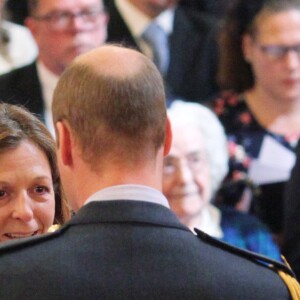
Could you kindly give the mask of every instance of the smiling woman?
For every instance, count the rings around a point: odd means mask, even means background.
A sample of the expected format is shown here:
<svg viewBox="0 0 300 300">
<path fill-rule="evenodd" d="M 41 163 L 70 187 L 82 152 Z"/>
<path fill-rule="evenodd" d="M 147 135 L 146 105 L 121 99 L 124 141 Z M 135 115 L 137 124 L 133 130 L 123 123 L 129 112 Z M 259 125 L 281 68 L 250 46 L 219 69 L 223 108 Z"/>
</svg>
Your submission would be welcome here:
<svg viewBox="0 0 300 300">
<path fill-rule="evenodd" d="M 46 233 L 53 223 L 62 224 L 68 217 L 68 210 L 60 195 L 60 184 L 56 164 L 55 143 L 52 137 L 40 120 L 22 108 L 16 106 L 5 104 L 0 104 L 0 163 L 1 167 L 0 172 L 0 242 L 8 241 L 12 239 L 28 237 Z"/>
<path fill-rule="evenodd" d="M 280 241 L 283 213 L 283 196 L 286 183 L 295 158 L 294 153 L 300 134 L 300 0 L 237 0 L 225 19 L 220 36 L 220 60 L 218 73 L 219 81 L 225 91 L 213 103 L 214 109 L 225 129 L 230 148 L 230 171 L 219 197 L 220 202 L 234 206 L 238 209 L 256 215 L 267 225 Z"/>
<path fill-rule="evenodd" d="M 212 236 L 220 239 L 235 246 L 266 255 L 275 259 L 280 260 L 279 250 L 273 241 L 269 231 L 256 217 L 245 214 L 225 206 L 216 207 L 212 202 L 219 187 L 228 170 L 228 154 L 224 130 L 214 113 L 207 108 L 195 103 L 182 102 L 177 100 L 173 102 L 168 111 L 168 116 L 170 120 L 173 133 L 172 145 L 168 156 L 164 158 L 163 179 L 163 192 L 168 200 L 171 208 L 183 223 L 191 229 L 197 228 Z"/>
</svg>

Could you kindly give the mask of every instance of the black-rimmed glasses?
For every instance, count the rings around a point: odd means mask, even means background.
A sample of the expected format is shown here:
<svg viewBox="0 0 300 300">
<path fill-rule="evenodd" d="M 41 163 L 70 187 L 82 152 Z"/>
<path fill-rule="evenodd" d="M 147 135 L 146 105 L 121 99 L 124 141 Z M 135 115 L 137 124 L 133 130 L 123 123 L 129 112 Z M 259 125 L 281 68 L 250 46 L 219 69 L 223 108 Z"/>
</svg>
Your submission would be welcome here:
<svg viewBox="0 0 300 300">
<path fill-rule="evenodd" d="M 256 43 L 256 46 L 264 53 L 271 57 L 271 58 L 278 59 L 285 57 L 290 51 L 294 52 L 300 56 L 300 44 L 288 46 L 280 45 L 261 45 Z"/>
<path fill-rule="evenodd" d="M 57 30 L 62 30 L 68 28 L 72 23 L 73 19 L 77 18 L 81 18 L 82 21 L 86 24 L 96 24 L 99 19 L 100 15 L 102 15 L 106 13 L 102 10 L 98 9 L 86 9 L 88 10 L 84 10 L 74 13 L 75 12 L 63 11 L 53 11 L 46 14 L 42 16 L 33 16 L 33 19 L 40 21 L 43 21 L 48 22 L 52 29 Z"/>
</svg>

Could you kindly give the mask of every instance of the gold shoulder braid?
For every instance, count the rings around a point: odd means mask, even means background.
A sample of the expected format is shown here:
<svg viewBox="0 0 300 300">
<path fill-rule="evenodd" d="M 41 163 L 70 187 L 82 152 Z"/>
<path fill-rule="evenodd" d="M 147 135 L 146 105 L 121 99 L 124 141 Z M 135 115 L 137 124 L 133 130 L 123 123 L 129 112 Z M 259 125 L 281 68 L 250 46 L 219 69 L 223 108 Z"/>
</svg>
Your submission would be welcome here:
<svg viewBox="0 0 300 300">
<path fill-rule="evenodd" d="M 300 285 L 296 278 L 291 268 L 284 257 L 281 256 L 284 263 L 279 262 L 259 254 L 255 253 L 239 248 L 230 245 L 214 238 L 194 227 L 194 231 L 197 233 L 197 237 L 205 242 L 216 246 L 217 247 L 224 249 L 232 253 L 262 264 L 266 267 L 275 271 L 280 277 L 283 281 L 287 287 L 293 300 L 300 300 Z"/>
<path fill-rule="evenodd" d="M 62 226 L 58 224 L 54 224 L 51 226 L 50 227 L 47 232 L 49 233 L 54 232 L 60 228 Z"/>
<path fill-rule="evenodd" d="M 281 270 L 277 270 L 277 272 L 278 274 L 287 286 L 293 300 L 300 300 L 300 285 L 298 281 L 293 277 L 287 273 Z M 282 259 L 287 267 L 291 269 L 284 256 L 281 256 Z"/>
</svg>

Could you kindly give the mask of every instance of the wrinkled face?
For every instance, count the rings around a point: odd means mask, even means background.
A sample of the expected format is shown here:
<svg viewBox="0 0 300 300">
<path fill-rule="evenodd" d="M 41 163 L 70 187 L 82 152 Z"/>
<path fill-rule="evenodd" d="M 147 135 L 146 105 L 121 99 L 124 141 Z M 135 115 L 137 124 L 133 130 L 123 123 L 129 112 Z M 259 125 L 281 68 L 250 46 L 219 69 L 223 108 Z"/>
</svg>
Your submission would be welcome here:
<svg viewBox="0 0 300 300">
<path fill-rule="evenodd" d="M 253 38 L 246 34 L 243 39 L 244 53 L 245 57 L 252 66 L 255 79 L 255 87 L 259 89 L 262 93 L 273 99 L 280 101 L 292 101 L 300 99 L 300 10 L 290 10 L 272 14 L 263 13 L 257 18 L 256 23 L 257 34 Z"/>
<path fill-rule="evenodd" d="M 107 16 L 103 10 L 102 1 L 98 0 L 41 0 L 35 13 L 35 17 L 28 18 L 26 24 L 30 29 L 36 41 L 39 48 L 39 57 L 48 68 L 59 76 L 63 71 L 72 61 L 78 55 L 84 53 L 101 45 L 105 42 L 106 38 Z"/>
<path fill-rule="evenodd" d="M 190 127 L 187 131 L 187 127 L 180 124 L 173 124 L 172 122 L 173 142 L 169 155 L 165 158 L 164 163 L 163 192 L 169 202 L 171 208 L 184 223 L 198 214 L 201 209 L 210 201 L 211 190 L 210 183 L 210 170 L 202 136 L 198 129 Z"/>
<path fill-rule="evenodd" d="M 129 1 L 142 11 L 145 14 L 152 18 L 154 18 L 167 9 L 170 8 L 178 3 L 178 0 L 129 0 Z"/>
<path fill-rule="evenodd" d="M 50 166 L 46 156 L 41 150 L 28 141 L 24 141 L 16 148 L 0 154 L 0 242 L 2 242 L 14 239 L 32 236 L 39 234 L 46 233 L 48 229 L 53 223 L 55 210 L 55 200 Z"/>
</svg>

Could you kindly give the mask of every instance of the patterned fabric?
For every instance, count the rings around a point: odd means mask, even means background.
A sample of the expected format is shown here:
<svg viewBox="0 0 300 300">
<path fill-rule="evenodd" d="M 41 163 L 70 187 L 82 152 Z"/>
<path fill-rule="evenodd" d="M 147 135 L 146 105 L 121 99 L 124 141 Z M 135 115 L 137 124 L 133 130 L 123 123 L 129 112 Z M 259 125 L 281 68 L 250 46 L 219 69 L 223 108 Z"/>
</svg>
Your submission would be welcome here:
<svg viewBox="0 0 300 300">
<path fill-rule="evenodd" d="M 220 209 L 222 213 L 221 226 L 223 232 L 223 236 L 222 240 L 234 246 L 241 248 L 264 255 L 268 257 L 276 260 L 281 261 L 280 254 L 278 247 L 274 242 L 270 233 L 264 224 L 261 222 L 254 216 L 239 212 L 229 207 L 221 206 Z"/>
<path fill-rule="evenodd" d="M 213 102 L 213 109 L 218 116 L 225 129 L 228 140 L 230 159 L 230 171 L 220 192 L 217 198 L 219 202 L 228 204 L 234 206 L 240 199 L 246 187 L 250 187 L 254 193 L 251 206 L 251 211 L 258 215 L 270 228 L 274 232 L 280 232 L 282 225 L 282 201 L 284 186 L 284 182 L 261 185 L 259 189 L 252 184 L 248 177 L 248 172 L 252 159 L 258 157 L 264 138 L 268 136 L 274 139 L 288 149 L 294 151 L 295 149 L 298 137 L 288 137 L 272 133 L 260 126 L 251 112 L 248 108 L 243 96 L 230 92 L 225 92 Z"/>
</svg>

